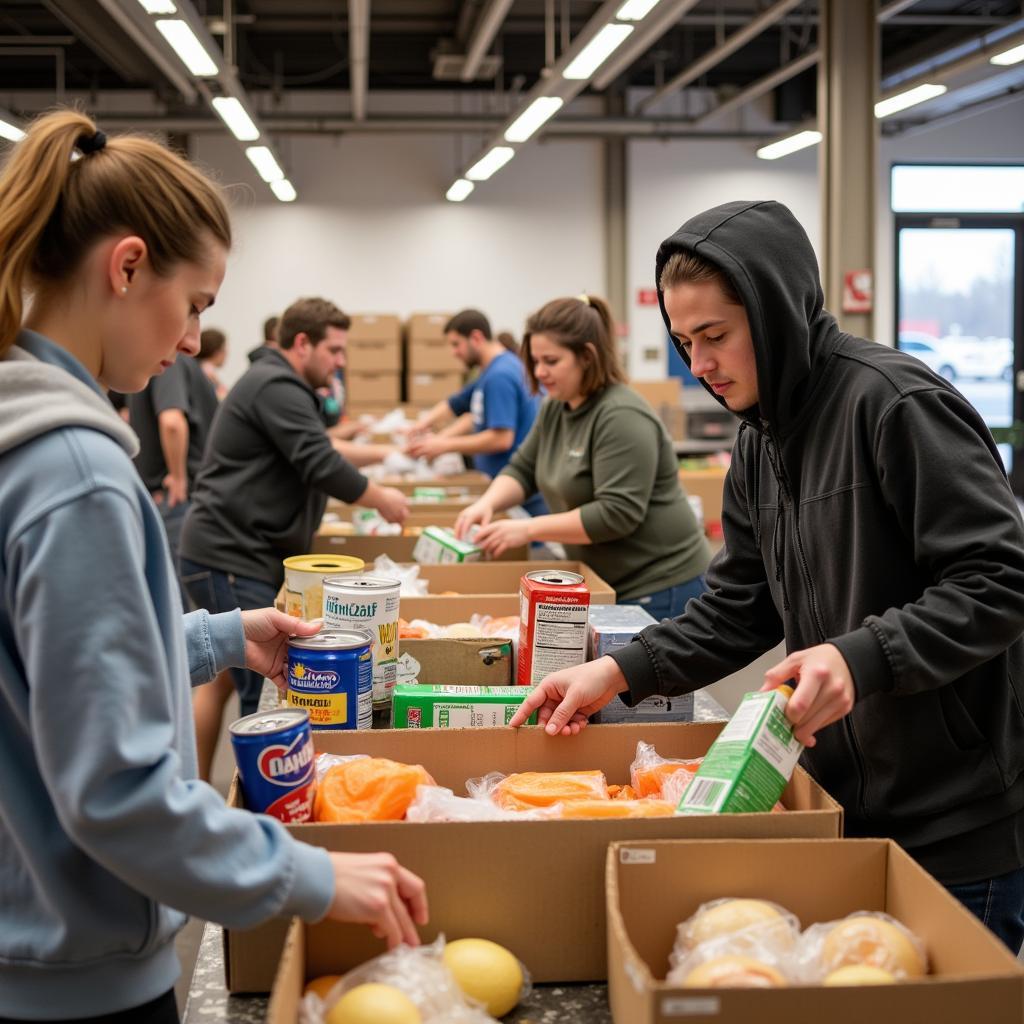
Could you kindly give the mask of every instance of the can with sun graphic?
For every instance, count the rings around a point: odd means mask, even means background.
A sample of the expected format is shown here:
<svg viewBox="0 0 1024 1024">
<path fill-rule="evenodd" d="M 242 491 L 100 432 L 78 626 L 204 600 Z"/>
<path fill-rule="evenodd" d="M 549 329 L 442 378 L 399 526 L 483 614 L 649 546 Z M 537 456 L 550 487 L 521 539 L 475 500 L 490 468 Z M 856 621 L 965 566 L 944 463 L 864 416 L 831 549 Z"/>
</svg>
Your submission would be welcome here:
<svg viewBox="0 0 1024 1024">
<path fill-rule="evenodd" d="M 372 637 L 365 629 L 328 629 L 308 638 L 291 638 L 288 647 L 288 676 L 287 703 L 308 711 L 312 728 L 318 730 L 369 729 L 372 725 Z"/>
</svg>

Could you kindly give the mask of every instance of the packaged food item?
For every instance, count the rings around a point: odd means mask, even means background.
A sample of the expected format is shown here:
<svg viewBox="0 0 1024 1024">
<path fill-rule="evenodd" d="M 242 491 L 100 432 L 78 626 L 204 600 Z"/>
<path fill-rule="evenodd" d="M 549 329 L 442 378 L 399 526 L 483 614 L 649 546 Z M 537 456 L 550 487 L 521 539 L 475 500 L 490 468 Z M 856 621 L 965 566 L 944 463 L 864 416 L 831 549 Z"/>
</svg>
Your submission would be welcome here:
<svg viewBox="0 0 1024 1024">
<path fill-rule="evenodd" d="M 422 531 L 413 550 L 413 559 L 419 564 L 461 564 L 480 560 L 483 556 L 482 549 L 469 541 L 459 540 L 452 531 L 438 526 L 426 526 Z"/>
<path fill-rule="evenodd" d="M 325 578 L 323 618 L 325 629 L 366 628 L 373 640 L 373 708 L 388 709 L 397 675 L 400 582 L 391 578 L 373 575 L 355 574 L 350 576 L 334 576 Z"/>
<path fill-rule="evenodd" d="M 561 802 L 584 799 L 591 800 L 608 800 L 607 784 L 603 772 L 596 770 L 558 772 L 525 772 L 502 777 L 498 772 L 466 784 L 471 795 L 477 795 L 482 790 L 489 792 L 491 798 L 498 806 L 506 809 L 523 810 L 535 807 L 548 807 Z"/>
<path fill-rule="evenodd" d="M 842 966 L 825 977 L 822 984 L 827 987 L 875 985 L 896 984 L 896 979 L 892 974 L 883 969 L 864 964 Z"/>
<path fill-rule="evenodd" d="M 681 772 L 686 773 L 679 791 L 679 797 L 700 766 L 702 759 L 667 759 L 658 754 L 653 745 L 639 740 L 635 757 L 630 768 L 631 785 L 638 797 L 654 796 L 666 799 L 663 790 L 666 780 Z"/>
<path fill-rule="evenodd" d="M 368 729 L 372 727 L 372 638 L 366 630 L 323 630 L 311 637 L 292 637 L 288 643 L 287 668 L 287 703 L 308 710 L 312 727 L 319 729 Z"/>
<path fill-rule="evenodd" d="M 590 605 L 590 594 L 581 574 L 557 570 L 543 570 L 527 573 L 522 577 L 520 591 L 520 629 L 517 676 L 519 686 L 536 686 L 550 673 L 586 662 L 588 613 Z"/>
<path fill-rule="evenodd" d="M 792 774 L 803 748 L 793 735 L 792 727 L 785 713 L 786 705 L 793 691 L 786 685 L 773 690 L 746 694 L 733 716 L 715 740 L 679 803 L 679 814 L 696 814 L 769 812 L 779 800 Z"/>
<path fill-rule="evenodd" d="M 781 972 L 774 967 L 752 957 L 739 955 L 722 955 L 706 961 L 693 968 L 680 983 L 683 987 L 692 988 L 772 988 L 787 987 L 787 982 Z"/>
<path fill-rule="evenodd" d="M 323 613 L 323 579 L 327 576 L 362 572 L 365 564 L 362 559 L 350 556 L 327 554 L 310 554 L 293 556 L 284 560 L 285 580 L 285 613 L 308 621 L 319 619 Z"/>
<path fill-rule="evenodd" d="M 505 726 L 521 704 L 528 690 L 522 687 L 451 685 L 426 685 L 398 683 L 395 688 L 393 699 L 392 728 L 469 728 Z M 537 715 L 534 711 L 527 724 L 536 724 Z"/>
<path fill-rule="evenodd" d="M 920 977 L 928 972 L 927 956 L 922 941 L 893 916 L 879 912 L 858 912 L 838 921 L 814 924 L 804 931 L 794 957 L 794 972 L 808 984 L 819 983 L 843 967 L 868 967 L 883 970 L 897 980 Z"/>
<path fill-rule="evenodd" d="M 314 751 L 308 711 L 300 708 L 278 708 L 243 717 L 232 724 L 229 729 L 246 805 L 250 811 L 268 814 L 286 822 L 303 822 L 312 819 L 316 780 L 314 774 Z"/>
<path fill-rule="evenodd" d="M 367 757 L 355 759 L 332 767 L 324 775 L 317 789 L 315 803 L 315 820 L 333 822 L 390 821 L 402 820 L 420 785 L 435 785 L 434 781 L 423 766 L 405 764 L 388 759 Z"/>
<path fill-rule="evenodd" d="M 669 817 L 675 815 L 675 805 L 662 800 L 652 799 L 621 799 L 599 800 L 587 799 L 585 800 L 572 800 L 555 805 L 559 817 L 565 819 L 612 818 L 630 819 L 660 817 Z"/>
<path fill-rule="evenodd" d="M 657 621 L 639 605 L 609 605 L 595 604 L 590 606 L 588 621 L 588 659 L 593 660 L 627 646 L 640 631 L 649 626 L 656 625 Z"/>
</svg>

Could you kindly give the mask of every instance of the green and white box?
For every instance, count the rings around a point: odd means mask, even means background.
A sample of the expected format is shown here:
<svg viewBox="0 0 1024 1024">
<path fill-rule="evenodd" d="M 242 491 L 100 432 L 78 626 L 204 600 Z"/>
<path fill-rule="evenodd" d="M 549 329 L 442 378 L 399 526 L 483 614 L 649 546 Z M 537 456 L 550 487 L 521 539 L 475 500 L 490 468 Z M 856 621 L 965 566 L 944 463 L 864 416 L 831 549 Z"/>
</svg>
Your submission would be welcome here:
<svg viewBox="0 0 1024 1024">
<path fill-rule="evenodd" d="M 392 728 L 456 728 L 501 727 L 507 725 L 529 691 L 529 687 L 507 686 L 433 685 L 399 684 L 394 689 Z M 537 716 L 535 711 L 527 723 L 535 725 Z"/>
<path fill-rule="evenodd" d="M 447 498 L 447 490 L 443 487 L 418 486 L 413 488 L 412 498 L 414 503 L 439 503 L 444 502 Z"/>
<path fill-rule="evenodd" d="M 427 526 L 423 531 L 417 541 L 413 551 L 413 559 L 420 564 L 460 564 L 481 560 L 483 550 L 471 543 L 457 539 L 451 531 L 438 526 Z"/>
<path fill-rule="evenodd" d="M 771 811 L 779 799 L 795 768 L 803 747 L 795 738 L 785 711 L 791 691 L 787 686 L 765 692 L 748 693 L 710 748 L 694 778 L 684 793 L 677 808 L 677 814 L 754 813 Z"/>
</svg>

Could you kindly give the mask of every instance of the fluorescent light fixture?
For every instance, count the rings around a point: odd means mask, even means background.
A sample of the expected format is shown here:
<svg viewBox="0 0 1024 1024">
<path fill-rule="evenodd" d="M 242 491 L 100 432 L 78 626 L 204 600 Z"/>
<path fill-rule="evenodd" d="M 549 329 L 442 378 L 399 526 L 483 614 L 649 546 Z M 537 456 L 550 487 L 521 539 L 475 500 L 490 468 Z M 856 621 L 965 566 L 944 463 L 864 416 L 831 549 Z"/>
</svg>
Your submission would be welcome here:
<svg viewBox="0 0 1024 1024">
<path fill-rule="evenodd" d="M 774 160 L 819 143 L 822 138 L 822 133 L 816 130 L 804 130 L 760 148 L 756 152 L 756 157 L 767 160 Z"/>
<path fill-rule="evenodd" d="M 1024 60 L 1024 43 L 1022 45 L 1009 49 L 990 58 L 990 64 L 1000 66 L 1008 66 L 1019 63 Z"/>
<path fill-rule="evenodd" d="M 638 21 L 643 19 L 657 4 L 661 0 L 627 0 L 618 10 L 615 16 L 619 21 Z"/>
<path fill-rule="evenodd" d="M 482 158 L 473 165 L 466 173 L 466 178 L 476 181 L 483 181 L 488 179 L 497 171 L 512 159 L 515 151 L 512 147 L 504 146 L 495 146 Z"/>
<path fill-rule="evenodd" d="M 233 97 L 216 97 L 211 101 L 214 109 L 237 139 L 241 141 L 254 141 L 260 137 L 260 132 L 240 101 Z"/>
<path fill-rule="evenodd" d="M 8 139 L 13 142 L 18 142 L 24 137 L 25 132 L 14 124 L 0 117 L 0 138 Z"/>
<path fill-rule="evenodd" d="M 634 25 L 617 24 L 613 23 L 603 27 L 597 34 L 570 63 L 562 73 L 566 80 L 585 80 L 590 78 L 601 64 L 615 51 L 634 30 Z"/>
<path fill-rule="evenodd" d="M 526 109 L 509 127 L 504 134 L 505 140 L 509 142 L 525 142 L 552 116 L 563 106 L 564 100 L 559 97 L 550 97 L 542 96 L 534 100 Z"/>
<path fill-rule="evenodd" d="M 947 86 L 940 84 L 924 84 L 875 103 L 874 109 L 876 118 L 881 119 L 944 94 L 947 92 Z"/>
<path fill-rule="evenodd" d="M 164 15 L 177 13 L 177 9 L 173 0 L 139 0 L 139 2 L 148 14 L 155 15 Z"/>
<path fill-rule="evenodd" d="M 294 187 L 288 179 L 282 177 L 282 179 L 270 182 L 270 186 L 275 196 L 282 202 L 293 202 L 297 197 L 297 193 Z"/>
<path fill-rule="evenodd" d="M 254 166 L 263 180 L 269 184 L 284 179 L 284 174 L 269 147 L 265 146 L 251 146 L 246 148 L 246 156 Z"/>
<path fill-rule="evenodd" d="M 158 29 L 191 73 L 198 77 L 215 77 L 218 73 L 218 68 L 216 63 L 207 52 L 188 24 L 180 19 L 162 19 L 155 22 Z"/>
<path fill-rule="evenodd" d="M 466 199 L 475 187 L 472 182 L 463 178 L 458 178 L 453 184 L 446 193 L 446 199 L 452 202 L 461 202 Z"/>
</svg>

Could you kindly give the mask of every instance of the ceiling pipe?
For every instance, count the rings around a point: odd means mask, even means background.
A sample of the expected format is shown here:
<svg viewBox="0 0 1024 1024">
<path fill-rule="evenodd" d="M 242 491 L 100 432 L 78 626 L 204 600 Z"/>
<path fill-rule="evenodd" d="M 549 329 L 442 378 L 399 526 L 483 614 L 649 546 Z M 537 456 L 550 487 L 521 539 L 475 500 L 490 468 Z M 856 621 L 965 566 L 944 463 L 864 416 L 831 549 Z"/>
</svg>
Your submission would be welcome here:
<svg viewBox="0 0 1024 1024">
<path fill-rule="evenodd" d="M 461 82 L 471 82 L 475 80 L 481 63 L 499 31 L 512 4 L 512 0 L 489 0 L 479 16 L 466 49 L 466 55 L 460 76 Z"/>
<path fill-rule="evenodd" d="M 349 24 L 350 90 L 352 117 L 358 121 L 366 119 L 368 88 L 370 29 L 370 15 L 369 0 L 348 0 Z"/>
</svg>

